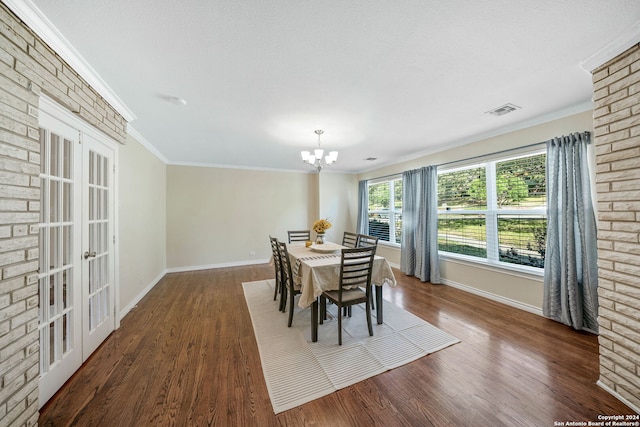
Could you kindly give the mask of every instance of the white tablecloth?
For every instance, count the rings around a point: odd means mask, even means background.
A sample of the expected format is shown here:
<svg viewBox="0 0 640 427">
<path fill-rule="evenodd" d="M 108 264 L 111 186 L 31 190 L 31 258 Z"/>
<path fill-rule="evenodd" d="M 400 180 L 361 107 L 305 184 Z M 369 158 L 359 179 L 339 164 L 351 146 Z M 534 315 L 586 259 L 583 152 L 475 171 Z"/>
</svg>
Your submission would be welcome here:
<svg viewBox="0 0 640 427">
<path fill-rule="evenodd" d="M 292 270 L 298 270 L 294 274 L 294 279 L 301 285 L 301 294 L 298 304 L 302 308 L 310 306 L 325 290 L 334 290 L 338 288 L 341 256 L 339 250 L 334 253 L 320 253 L 304 246 L 304 242 L 287 244 L 287 249 L 289 254 Z M 384 257 L 376 255 L 372 273 L 372 283 L 379 287 L 385 284 L 396 286 L 395 276 L 388 262 Z M 335 245 L 338 250 L 343 246 Z M 299 267 L 295 267 L 299 260 Z"/>
</svg>

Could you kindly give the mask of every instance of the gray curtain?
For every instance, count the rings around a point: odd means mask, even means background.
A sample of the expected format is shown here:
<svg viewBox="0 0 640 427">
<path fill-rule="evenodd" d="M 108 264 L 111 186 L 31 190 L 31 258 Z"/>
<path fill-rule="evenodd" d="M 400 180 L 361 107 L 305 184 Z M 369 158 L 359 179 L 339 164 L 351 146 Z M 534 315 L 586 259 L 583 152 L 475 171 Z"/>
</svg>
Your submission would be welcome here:
<svg viewBox="0 0 640 427">
<path fill-rule="evenodd" d="M 576 134 L 547 140 L 547 239 L 544 274 L 544 290 L 543 315 L 577 329 L 597 333 L 598 298 L 597 293 L 598 282 L 596 221 L 592 203 L 588 165 L 587 146 L 590 141 L 590 133 Z"/>
<path fill-rule="evenodd" d="M 440 276 L 438 256 L 437 180 L 437 166 L 428 166 L 417 170 L 405 171 L 403 175 L 402 241 L 401 250 L 401 271 L 409 275 L 413 275 L 424 282 L 428 281 L 435 284 L 440 284 Z"/>
<path fill-rule="evenodd" d="M 358 188 L 358 207 L 357 224 L 357 228 L 356 233 L 363 234 L 369 234 L 368 219 L 368 185 L 366 180 L 360 180 Z"/>
</svg>

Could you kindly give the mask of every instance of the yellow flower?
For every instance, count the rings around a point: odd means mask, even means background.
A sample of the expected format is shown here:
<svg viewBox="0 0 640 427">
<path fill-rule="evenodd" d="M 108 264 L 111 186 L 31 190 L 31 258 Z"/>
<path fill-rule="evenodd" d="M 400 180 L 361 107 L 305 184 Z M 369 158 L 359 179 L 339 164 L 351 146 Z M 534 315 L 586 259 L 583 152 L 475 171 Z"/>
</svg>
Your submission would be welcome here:
<svg viewBox="0 0 640 427">
<path fill-rule="evenodd" d="M 333 225 L 326 219 L 319 219 L 314 222 L 312 227 L 315 232 L 318 233 L 323 233 Z"/>
</svg>

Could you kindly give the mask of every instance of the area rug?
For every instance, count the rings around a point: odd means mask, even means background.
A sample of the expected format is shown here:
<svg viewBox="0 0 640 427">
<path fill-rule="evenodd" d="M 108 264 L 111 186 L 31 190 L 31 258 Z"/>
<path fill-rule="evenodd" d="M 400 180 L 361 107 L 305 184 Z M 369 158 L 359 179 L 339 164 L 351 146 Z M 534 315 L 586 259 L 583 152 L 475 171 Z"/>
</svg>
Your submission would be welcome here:
<svg viewBox="0 0 640 427">
<path fill-rule="evenodd" d="M 244 292 L 260 354 L 261 362 L 274 413 L 279 413 L 303 404 L 455 344 L 461 341 L 416 316 L 384 300 L 384 324 L 378 325 L 373 312 L 374 335 L 369 337 L 364 306 L 354 306 L 351 318 L 343 318 L 343 346 L 338 346 L 336 306 L 328 306 L 328 319 L 319 327 L 318 342 L 311 342 L 311 309 L 295 307 L 293 327 L 287 327 L 288 314 L 278 311 L 278 301 L 273 301 L 274 289 L 274 279 L 243 283 Z"/>
</svg>

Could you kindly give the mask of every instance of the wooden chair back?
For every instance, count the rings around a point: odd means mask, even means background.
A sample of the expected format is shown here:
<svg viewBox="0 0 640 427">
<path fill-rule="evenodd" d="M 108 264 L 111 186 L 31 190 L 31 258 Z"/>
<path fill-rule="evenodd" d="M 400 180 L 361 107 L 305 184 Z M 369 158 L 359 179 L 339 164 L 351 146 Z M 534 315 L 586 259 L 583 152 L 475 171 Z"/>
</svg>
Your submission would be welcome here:
<svg viewBox="0 0 640 427">
<path fill-rule="evenodd" d="M 348 248 L 356 248 L 357 245 L 358 235 L 357 233 L 353 233 L 351 232 L 345 231 L 343 236 L 342 245 Z"/>
<path fill-rule="evenodd" d="M 297 241 L 306 241 L 311 240 L 310 237 L 310 230 L 294 230 L 292 231 L 288 231 L 288 239 L 289 243 L 291 243 Z"/>
<path fill-rule="evenodd" d="M 279 250 L 281 266 L 282 266 L 283 284 L 289 288 L 293 288 L 293 277 L 291 265 L 289 256 L 286 244 L 282 242 L 279 242 Z"/>
<path fill-rule="evenodd" d="M 368 297 L 370 295 L 371 287 L 371 278 L 375 254 L 376 250 L 376 246 L 370 246 L 366 247 L 341 250 L 341 260 L 339 284 L 340 294 L 345 290 L 353 289 L 355 286 L 365 289 Z M 342 301 L 341 295 L 338 301 Z"/>
<path fill-rule="evenodd" d="M 271 246 L 274 263 L 276 279 L 276 294 L 278 291 L 278 285 L 282 283 L 282 268 L 279 247 L 279 242 L 276 238 L 269 236 L 270 244 Z"/>
<path fill-rule="evenodd" d="M 371 246 L 377 246 L 379 239 L 379 237 L 372 236 L 363 234 L 359 234 L 356 247 L 359 248 Z"/>
</svg>

